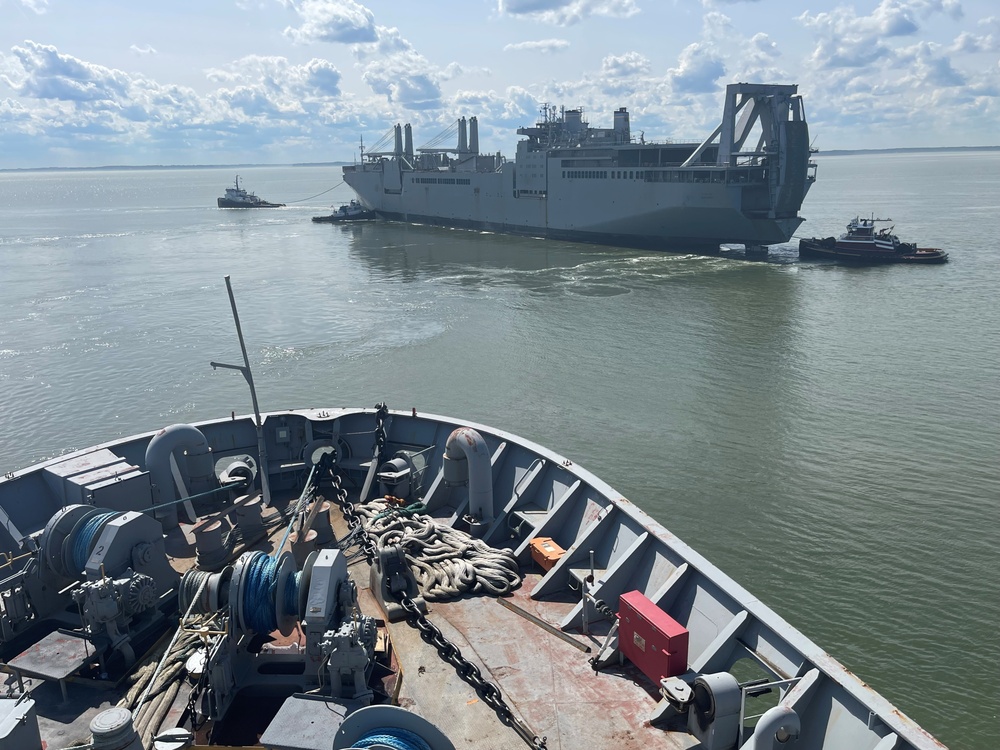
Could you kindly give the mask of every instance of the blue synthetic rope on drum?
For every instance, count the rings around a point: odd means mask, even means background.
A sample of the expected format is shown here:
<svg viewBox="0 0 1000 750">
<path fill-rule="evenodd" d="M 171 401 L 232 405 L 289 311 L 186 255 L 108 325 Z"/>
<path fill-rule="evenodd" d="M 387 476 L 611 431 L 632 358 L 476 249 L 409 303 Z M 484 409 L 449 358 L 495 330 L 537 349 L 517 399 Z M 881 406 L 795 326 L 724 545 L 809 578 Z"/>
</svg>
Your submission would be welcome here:
<svg viewBox="0 0 1000 750">
<path fill-rule="evenodd" d="M 87 521 L 75 537 L 73 548 L 73 562 L 77 571 L 82 572 L 88 562 L 96 535 L 106 523 L 119 514 L 112 512 L 108 512 L 101 514 L 97 514 Z"/>
<path fill-rule="evenodd" d="M 243 587 L 243 602 L 244 616 L 248 627 L 255 632 L 265 634 L 273 632 L 277 627 L 275 604 L 275 593 L 277 582 L 277 559 L 258 551 L 250 562 Z"/>
<path fill-rule="evenodd" d="M 408 730 L 395 727 L 383 727 L 372 730 L 361 738 L 353 742 L 352 747 L 357 748 L 366 748 L 379 744 L 398 750 L 431 750 L 430 745 L 418 735 Z"/>
</svg>

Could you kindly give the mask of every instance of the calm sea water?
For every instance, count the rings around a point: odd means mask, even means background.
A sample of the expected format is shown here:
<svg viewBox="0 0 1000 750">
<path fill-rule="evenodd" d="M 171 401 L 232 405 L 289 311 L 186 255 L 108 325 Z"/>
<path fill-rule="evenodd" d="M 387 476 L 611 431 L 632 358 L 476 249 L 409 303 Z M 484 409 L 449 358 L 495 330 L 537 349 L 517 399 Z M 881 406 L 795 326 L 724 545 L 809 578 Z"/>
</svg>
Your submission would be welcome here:
<svg viewBox="0 0 1000 750">
<path fill-rule="evenodd" d="M 1000 155 L 993 153 L 821 157 L 818 181 L 804 205 L 802 235 L 835 235 L 857 213 L 893 217 L 901 237 L 950 250 L 952 262 L 942 267 L 849 268 L 797 259 L 794 244 L 773 248 L 769 262 L 746 262 L 738 251 L 715 257 L 649 253 L 382 223 L 341 227 L 311 223 L 310 218 L 351 197 L 343 186 L 304 202 L 340 182 L 337 169 L 312 167 L 240 169 L 245 187 L 290 206 L 283 210 L 221 211 L 214 200 L 234 178 L 233 169 L 0 174 L 0 455 L 6 471 L 97 442 L 174 423 L 252 410 L 241 375 L 209 368 L 209 360 L 241 361 L 223 278 L 231 274 L 263 408 L 387 404 L 481 421 L 538 441 L 591 469 L 710 558 L 953 749 L 993 750 L 1000 741 L 1000 367 L 1000 262 Z"/>
</svg>

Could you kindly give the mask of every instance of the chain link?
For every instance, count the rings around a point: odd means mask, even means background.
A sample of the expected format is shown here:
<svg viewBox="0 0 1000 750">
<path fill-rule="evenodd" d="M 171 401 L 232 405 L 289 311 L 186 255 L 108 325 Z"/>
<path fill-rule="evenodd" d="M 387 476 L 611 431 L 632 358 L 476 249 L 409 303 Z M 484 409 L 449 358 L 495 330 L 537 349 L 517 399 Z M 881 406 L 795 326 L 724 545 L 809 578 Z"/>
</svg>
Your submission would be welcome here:
<svg viewBox="0 0 1000 750">
<path fill-rule="evenodd" d="M 384 460 L 384 451 L 387 440 L 385 429 L 385 421 L 388 415 L 388 407 L 383 401 L 375 405 L 376 413 L 375 444 L 373 445 L 374 459 L 380 465 Z"/>
<path fill-rule="evenodd" d="M 397 598 L 407 615 L 407 623 L 421 631 L 424 638 L 436 648 L 442 659 L 453 665 L 460 677 L 474 688 L 488 706 L 492 708 L 502 723 L 513 728 L 518 735 L 534 750 L 546 750 L 547 738 L 536 735 L 522 722 L 517 718 L 503 697 L 501 690 L 496 684 L 485 679 L 477 666 L 465 658 L 458 647 L 444 636 L 441 630 L 424 615 L 417 604 L 409 597 L 403 593 L 398 593 Z"/>
<path fill-rule="evenodd" d="M 415 602 L 402 591 L 395 595 L 407 615 L 407 623 L 421 631 L 422 636 L 435 647 L 442 659 L 453 665 L 460 677 L 474 688 L 488 706 L 492 708 L 502 723 L 513 728 L 518 735 L 534 750 L 547 750 L 546 744 L 547 738 L 536 735 L 516 717 L 496 684 L 485 679 L 477 666 L 465 658 L 459 648 L 445 637 L 439 628 L 427 619 Z M 377 558 L 377 549 L 347 493 L 341 486 L 341 477 L 330 468 L 334 491 L 334 501 L 341 511 L 351 532 L 356 532 L 360 539 L 359 543 L 369 564 L 374 565 Z M 373 447 L 374 460 L 381 464 L 386 443 L 385 421 L 388 415 L 388 409 L 385 403 L 378 403 L 376 407 L 375 443 Z"/>
<path fill-rule="evenodd" d="M 349 530 L 359 538 L 358 544 L 369 565 L 374 565 L 378 556 L 377 547 L 365 527 L 362 519 L 357 512 L 354 504 L 348 499 L 347 492 L 341 485 L 340 475 L 335 472 L 332 466 L 327 466 L 326 469 L 330 475 L 334 491 L 333 501 L 340 510 L 348 525 Z M 377 464 L 383 461 L 384 450 L 387 440 L 385 428 L 385 421 L 388 415 L 388 407 L 383 401 L 375 406 L 376 411 L 375 442 L 373 446 L 373 461 Z"/>
<path fill-rule="evenodd" d="M 341 477 L 331 467 L 327 467 L 332 485 L 332 502 L 337 506 L 345 520 L 351 533 L 347 537 L 358 539 L 355 543 L 360 547 L 369 565 L 374 565 L 377 558 L 377 548 L 364 526 L 362 519 L 355 509 L 355 505 L 348 498 L 347 490 L 342 487 Z"/>
</svg>

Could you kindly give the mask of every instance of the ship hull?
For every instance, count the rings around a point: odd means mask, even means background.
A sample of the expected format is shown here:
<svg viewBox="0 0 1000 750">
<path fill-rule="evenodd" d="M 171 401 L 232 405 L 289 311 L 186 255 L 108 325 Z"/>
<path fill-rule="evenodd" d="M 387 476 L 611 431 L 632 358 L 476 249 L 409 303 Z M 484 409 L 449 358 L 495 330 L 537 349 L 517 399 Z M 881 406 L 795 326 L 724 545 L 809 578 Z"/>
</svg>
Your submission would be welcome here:
<svg viewBox="0 0 1000 750">
<path fill-rule="evenodd" d="M 803 220 L 795 214 L 783 217 L 769 217 L 766 212 L 744 211 L 745 186 L 707 184 L 695 189 L 683 184 L 620 181 L 609 192 L 606 184 L 569 184 L 552 187 L 544 197 L 524 196 L 515 191 L 513 174 L 455 173 L 455 183 L 463 179 L 465 184 L 425 186 L 419 183 L 421 172 L 408 173 L 398 191 L 387 189 L 383 171 L 351 171 L 347 168 L 343 177 L 362 202 L 384 219 L 568 241 L 669 251 L 703 249 L 729 243 L 763 246 L 787 242 Z"/>
</svg>

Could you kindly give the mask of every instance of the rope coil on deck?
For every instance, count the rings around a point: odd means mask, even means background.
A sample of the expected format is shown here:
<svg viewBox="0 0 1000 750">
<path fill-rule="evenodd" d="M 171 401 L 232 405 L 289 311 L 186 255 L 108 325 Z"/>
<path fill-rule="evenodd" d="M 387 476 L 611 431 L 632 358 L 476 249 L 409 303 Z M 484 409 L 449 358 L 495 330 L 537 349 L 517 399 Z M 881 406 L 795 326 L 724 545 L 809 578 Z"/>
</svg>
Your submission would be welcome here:
<svg viewBox="0 0 1000 750">
<path fill-rule="evenodd" d="M 354 507 L 364 521 L 365 527 L 380 549 L 389 546 L 398 545 L 402 547 L 423 596 L 430 601 L 454 598 L 466 593 L 486 593 L 493 596 L 501 596 L 517 588 L 521 581 L 518 562 L 509 548 L 494 548 L 464 532 L 436 521 L 430 516 L 414 512 L 409 508 L 399 512 L 382 499 L 378 499 Z"/>
</svg>

